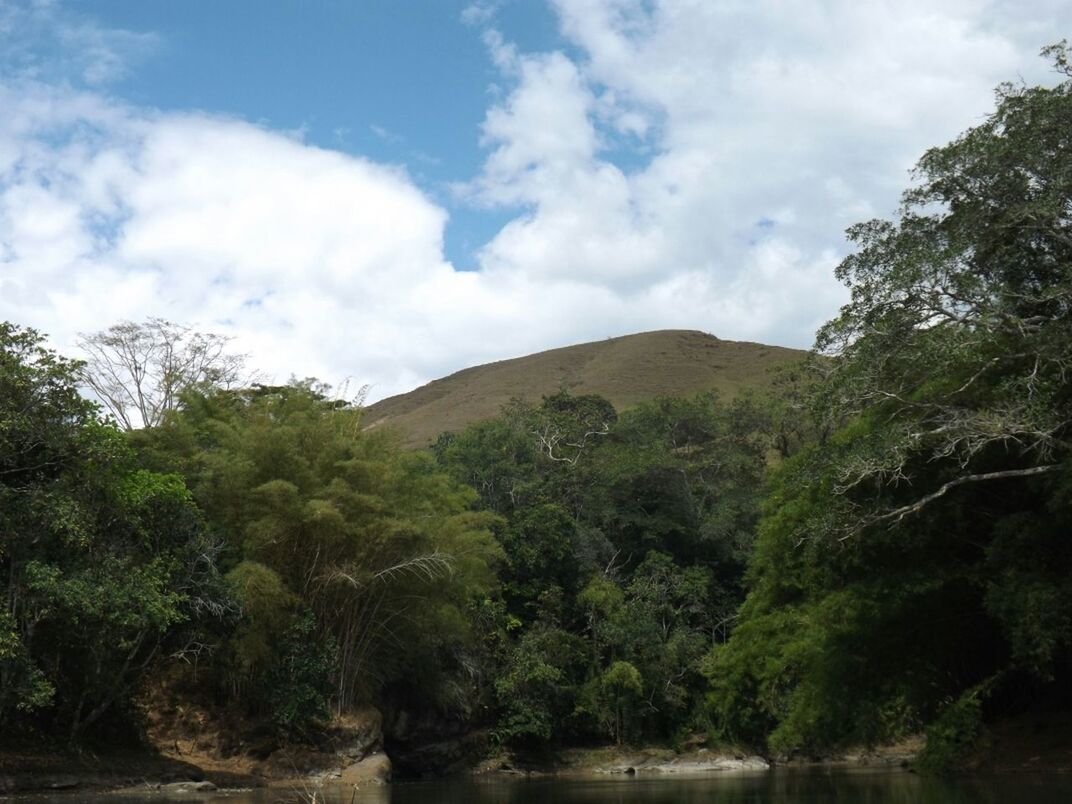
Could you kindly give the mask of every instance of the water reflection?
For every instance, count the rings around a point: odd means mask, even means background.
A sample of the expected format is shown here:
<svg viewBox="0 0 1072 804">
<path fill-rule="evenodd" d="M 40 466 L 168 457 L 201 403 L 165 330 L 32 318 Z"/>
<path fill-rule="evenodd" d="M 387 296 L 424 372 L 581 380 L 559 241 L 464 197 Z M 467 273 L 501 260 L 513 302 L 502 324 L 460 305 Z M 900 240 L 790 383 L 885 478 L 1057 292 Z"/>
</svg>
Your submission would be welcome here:
<svg viewBox="0 0 1072 804">
<path fill-rule="evenodd" d="M 780 769 L 771 772 L 722 774 L 688 778 L 646 777 L 613 777 L 592 779 L 476 780 L 406 783 L 358 791 L 340 788 L 317 790 L 320 804 L 545 804 L 779 804 L 1007 804 L 1065 804 L 1072 801 L 1072 779 L 1065 777 L 1037 777 L 1015 776 L 953 780 L 923 778 L 905 771 Z M 38 804 L 72 804 L 75 800 L 101 804 L 143 804 L 176 801 L 197 801 L 209 804 L 278 804 L 307 802 L 312 788 L 289 790 L 263 790 L 195 796 L 169 797 L 131 793 L 92 797 L 77 796 L 25 798 Z"/>
<path fill-rule="evenodd" d="M 639 778 L 557 781 L 541 780 L 512 784 L 470 784 L 447 788 L 433 785 L 399 785 L 378 799 L 366 799 L 369 804 L 535 804 L 542 801 L 557 804 L 758 804 L 802 804 L 806 802 L 836 802 L 840 804 L 1054 804 L 1072 802 L 1072 780 L 1058 778 L 1042 779 L 1009 778 L 959 781 L 924 778 L 905 772 L 788 770 L 757 774 L 738 774 L 686 779 Z"/>
</svg>

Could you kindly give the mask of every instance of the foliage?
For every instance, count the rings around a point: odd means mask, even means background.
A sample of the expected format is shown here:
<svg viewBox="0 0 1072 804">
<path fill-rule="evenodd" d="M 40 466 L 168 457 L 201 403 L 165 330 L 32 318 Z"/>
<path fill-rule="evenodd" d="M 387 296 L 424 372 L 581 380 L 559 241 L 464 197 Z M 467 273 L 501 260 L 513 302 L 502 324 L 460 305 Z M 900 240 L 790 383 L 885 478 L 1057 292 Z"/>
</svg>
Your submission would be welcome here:
<svg viewBox="0 0 1072 804">
<path fill-rule="evenodd" d="M 99 421 L 93 404 L 79 397 L 76 386 L 80 366 L 44 348 L 36 331 L 0 324 L 0 533 L 0 593 L 5 601 L 0 626 L 0 723 L 18 719 L 19 713 L 36 712 L 75 739 L 105 715 L 122 709 L 146 669 L 181 631 L 206 615 L 221 615 L 225 602 L 199 516 L 179 478 L 138 469 L 120 433 Z"/>
<path fill-rule="evenodd" d="M 582 692 L 583 706 L 598 719 L 602 728 L 620 745 L 635 729 L 635 711 L 643 696 L 643 681 L 640 673 L 635 666 L 626 661 L 619 660 L 614 662 L 599 675 L 590 680 Z"/>
<path fill-rule="evenodd" d="M 810 395 L 815 418 L 837 424 L 838 430 L 782 464 L 768 496 L 748 574 L 750 588 L 735 634 L 707 659 L 711 716 L 724 736 L 785 752 L 891 739 L 930 722 L 935 766 L 953 759 L 982 716 L 981 684 L 995 700 L 1013 695 L 999 680 L 1017 678 L 1020 702 L 1060 684 L 1072 660 L 1069 523 L 1072 316 L 1072 80 L 1051 88 L 1002 86 L 994 115 L 950 144 L 925 154 L 896 222 L 872 221 L 849 230 L 859 248 L 837 270 L 852 291 L 852 301 L 819 332 L 817 344 L 830 358 L 811 363 L 823 380 Z"/>
<path fill-rule="evenodd" d="M 758 492 L 765 465 L 765 443 L 753 433 L 764 412 L 749 400 L 724 407 L 712 394 L 689 400 L 661 399 L 618 416 L 604 399 L 561 392 L 534 406 L 511 402 L 499 417 L 439 441 L 435 456 L 457 479 L 475 484 L 484 505 L 507 518 L 498 535 L 507 559 L 502 589 L 512 626 L 495 639 L 499 738 L 526 747 L 569 739 L 667 737 L 698 722 L 703 681 L 699 663 L 713 639 L 722 636 L 740 597 L 743 568 L 758 510 Z"/>
<path fill-rule="evenodd" d="M 473 493 L 436 470 L 429 456 L 401 451 L 389 436 L 362 433 L 359 410 L 328 398 L 324 387 L 308 381 L 281 387 L 258 387 L 241 391 L 187 394 L 183 409 L 172 414 L 161 427 L 134 435 L 146 463 L 182 472 L 207 518 L 227 547 L 228 579 L 243 604 L 243 616 L 229 644 L 223 684 L 252 710 L 272 708 L 270 692 L 287 662 L 287 647 L 305 609 L 313 611 L 322 643 L 336 645 L 331 701 L 343 711 L 394 684 L 425 701 L 446 708 L 468 706 L 467 694 L 458 694 L 469 653 L 479 641 L 466 614 L 473 600 L 487 596 L 497 585 L 494 566 L 502 553 L 490 530 L 498 522 L 494 516 L 470 511 Z"/>
<path fill-rule="evenodd" d="M 1067 376 L 1072 365 L 1072 163 L 1072 79 L 1052 88 L 1004 85 L 998 89 L 998 108 L 990 118 L 948 145 L 928 151 L 917 166 L 918 184 L 905 193 L 899 221 L 872 221 L 850 228 L 849 237 L 860 247 L 838 267 L 838 275 L 852 290 L 852 301 L 817 334 L 817 347 L 835 355 L 819 402 L 848 417 L 868 413 L 875 425 L 842 460 L 837 472 L 837 490 L 843 498 L 854 487 L 873 485 L 893 492 L 881 504 L 847 519 L 847 534 L 873 523 L 888 522 L 916 514 L 920 507 L 965 485 L 1055 473 L 1067 452 L 1070 411 Z M 920 495 L 907 488 L 920 473 L 912 463 L 936 462 L 942 469 L 929 483 L 930 495 Z"/>
<path fill-rule="evenodd" d="M 945 708 L 942 713 L 927 729 L 927 743 L 919 758 L 919 765 L 922 770 L 931 773 L 949 772 L 975 743 L 982 727 L 981 688 L 974 688 L 967 691 L 954 702 Z"/>
<path fill-rule="evenodd" d="M 554 626 L 538 624 L 524 633 L 511 650 L 504 667 L 494 683 L 502 708 L 496 732 L 499 739 L 523 746 L 540 745 L 553 740 L 568 724 L 572 714 L 573 704 L 581 678 L 583 649 L 578 637 Z"/>
<path fill-rule="evenodd" d="M 272 665 L 267 675 L 266 695 L 274 724 L 285 732 L 301 734 L 315 720 L 327 718 L 329 712 L 329 701 L 334 689 L 333 679 L 337 674 L 338 652 L 333 637 L 320 634 L 315 618 L 308 613 L 296 620 L 282 635 L 278 658 Z"/>
</svg>

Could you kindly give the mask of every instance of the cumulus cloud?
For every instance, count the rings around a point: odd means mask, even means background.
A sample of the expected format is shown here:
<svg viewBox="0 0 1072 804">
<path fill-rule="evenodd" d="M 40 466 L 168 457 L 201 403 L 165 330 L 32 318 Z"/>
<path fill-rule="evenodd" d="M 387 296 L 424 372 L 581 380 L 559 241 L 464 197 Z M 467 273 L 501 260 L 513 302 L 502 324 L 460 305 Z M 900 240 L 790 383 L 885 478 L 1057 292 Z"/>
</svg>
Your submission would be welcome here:
<svg viewBox="0 0 1072 804">
<path fill-rule="evenodd" d="M 989 111 L 993 84 L 1010 76 L 1044 77 L 1036 49 L 1072 17 L 1064 5 L 1043 0 L 1017 6 L 959 0 L 944 4 L 824 2 L 789 8 L 779 3 L 643 2 L 639 0 L 554 0 L 566 50 L 526 54 L 486 26 L 486 46 L 507 90 L 490 106 L 482 129 L 485 165 L 457 188 L 463 203 L 515 210 L 516 216 L 479 252 L 480 271 L 460 272 L 444 258 L 443 237 L 450 216 L 403 169 L 313 146 L 301 136 L 202 112 L 164 113 L 112 99 L 99 88 L 155 40 L 96 28 L 46 2 L 16 14 L 0 3 L 0 45 L 28 28 L 67 39 L 81 90 L 56 78 L 29 52 L 0 66 L 0 317 L 45 329 L 59 348 L 71 350 L 77 333 L 154 315 L 231 335 L 256 366 L 282 382 L 292 373 L 373 386 L 373 398 L 398 392 L 466 365 L 590 339 L 662 327 L 698 328 L 726 337 L 802 346 L 844 298 L 831 273 L 844 249 L 841 230 L 858 219 L 891 213 L 910 166 L 925 147 L 948 139 Z M 466 18 L 471 25 L 493 26 L 498 3 L 480 2 Z"/>
<path fill-rule="evenodd" d="M 484 271 L 545 278 L 584 277 L 611 291 L 651 325 L 699 327 L 726 336 L 803 346 L 844 297 L 831 272 L 845 248 L 841 232 L 855 220 L 892 213 L 911 166 L 927 146 L 946 141 L 989 111 L 994 84 L 1016 74 L 1045 79 L 1037 48 L 1072 21 L 1072 12 L 1053 3 L 1003 4 L 965 0 L 939 4 L 911 1 L 868 3 L 840 0 L 788 5 L 772 0 L 728 4 L 691 0 L 553 0 L 570 53 L 512 54 L 495 34 L 488 37 L 492 51 L 514 90 L 488 113 L 482 133 L 491 150 L 481 175 L 466 187 L 481 202 L 524 209 L 480 253 Z"/>
<path fill-rule="evenodd" d="M 302 141 L 235 120 L 198 114 L 172 115 L 144 112 L 64 90 L 25 87 L 2 98 L 8 114 L 1 133 L 8 157 L 0 171 L 0 231 L 5 248 L 0 274 L 0 316 L 45 326 L 60 344 L 71 344 L 75 332 L 93 330 L 122 319 L 158 315 L 233 334 L 258 364 L 284 378 L 292 371 L 337 379 L 343 374 L 374 378 L 395 390 L 421 378 L 435 365 L 413 355 L 440 306 L 471 304 L 469 288 L 443 260 L 441 242 L 446 214 L 419 191 L 402 170 L 310 146 Z M 429 285 L 439 288 L 419 306 L 415 302 Z"/>
<path fill-rule="evenodd" d="M 318 376 L 336 384 L 352 377 L 351 387 L 372 382 L 374 397 L 405 390 L 460 365 L 535 349 L 560 326 L 559 316 L 582 319 L 588 304 L 613 305 L 614 299 L 577 282 L 541 283 L 519 273 L 495 277 L 457 271 L 443 258 L 442 237 L 448 214 L 416 187 L 404 170 L 309 145 L 297 136 L 278 133 L 238 120 L 202 114 L 166 114 L 122 105 L 93 93 L 24 84 L 0 90 L 0 103 L 7 112 L 0 127 L 0 317 L 45 329 L 59 348 L 71 351 L 78 333 L 97 330 L 120 320 L 159 316 L 234 336 L 237 348 L 250 354 L 253 364 L 281 382 L 291 374 Z"/>
</svg>

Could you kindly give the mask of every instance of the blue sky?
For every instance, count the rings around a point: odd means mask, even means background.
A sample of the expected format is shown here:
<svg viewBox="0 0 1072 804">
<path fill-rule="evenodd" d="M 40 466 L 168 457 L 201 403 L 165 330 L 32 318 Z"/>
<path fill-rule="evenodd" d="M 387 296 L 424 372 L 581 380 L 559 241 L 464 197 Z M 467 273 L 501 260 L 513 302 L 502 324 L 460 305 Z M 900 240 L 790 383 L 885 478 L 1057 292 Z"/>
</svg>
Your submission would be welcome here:
<svg viewBox="0 0 1072 804">
<path fill-rule="evenodd" d="M 1038 48 L 1072 33 L 1072 4 L 1058 0 L 806 0 L 791 5 L 775 0 L 423 0 L 308 1 L 0 0 L 0 316 L 48 332 L 57 347 L 72 352 L 78 334 L 153 315 L 230 335 L 258 369 L 281 381 L 292 374 L 372 387 L 372 399 L 411 388 L 462 367 L 577 342 L 660 328 L 700 329 L 727 338 L 805 347 L 846 296 L 832 271 L 847 250 L 843 230 L 858 220 L 893 214 L 912 165 L 927 147 L 947 141 L 993 109 L 993 86 L 1009 78 L 1054 82 Z"/>
<path fill-rule="evenodd" d="M 71 19 L 81 17 L 87 24 L 152 36 L 152 41 L 128 54 L 131 64 L 108 88 L 130 102 L 176 111 L 196 109 L 233 115 L 280 130 L 300 130 L 309 143 L 406 166 L 416 181 L 452 212 L 445 234 L 446 255 L 461 269 L 475 268 L 473 253 L 508 221 L 509 213 L 457 203 L 449 187 L 474 175 L 481 165 L 480 125 L 500 78 L 489 59 L 479 24 L 462 19 L 469 0 L 244 0 L 179 2 L 115 0 L 69 3 Z M 496 25 L 505 35 L 524 49 L 538 51 L 569 46 L 559 35 L 553 10 L 538 2 L 514 2 L 496 7 Z M 65 46 L 52 36 L 42 35 L 37 55 L 58 57 Z M 64 79 L 79 81 L 77 73 L 66 72 Z"/>
</svg>

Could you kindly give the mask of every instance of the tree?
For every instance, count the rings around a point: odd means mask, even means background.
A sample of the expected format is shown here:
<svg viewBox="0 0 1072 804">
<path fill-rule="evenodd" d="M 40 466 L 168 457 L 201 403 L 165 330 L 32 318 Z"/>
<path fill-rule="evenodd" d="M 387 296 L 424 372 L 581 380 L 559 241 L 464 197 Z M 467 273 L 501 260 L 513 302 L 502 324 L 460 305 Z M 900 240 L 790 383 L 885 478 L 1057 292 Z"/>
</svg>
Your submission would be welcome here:
<svg viewBox="0 0 1072 804">
<path fill-rule="evenodd" d="M 229 338 L 215 334 L 199 332 L 154 316 L 141 323 L 126 321 L 100 332 L 80 335 L 77 343 L 87 357 L 80 371 L 81 378 L 125 430 L 157 426 L 168 411 L 175 409 L 185 391 L 196 388 L 229 388 L 250 380 L 243 375 L 245 356 L 227 352 Z"/>
<path fill-rule="evenodd" d="M 308 381 L 282 386 L 188 394 L 186 405 L 159 426 L 132 435 L 147 465 L 182 472 L 209 522 L 227 545 L 227 578 L 243 606 L 243 617 L 232 642 L 225 683 L 250 710 L 274 709 L 272 689 L 301 676 L 302 713 L 317 711 L 313 693 L 324 688 L 308 678 L 310 668 L 330 672 L 332 703 L 343 712 L 393 686 L 445 709 L 467 705 L 455 692 L 464 687 L 465 652 L 478 641 L 467 615 L 471 601 L 489 596 L 496 586 L 494 567 L 503 555 L 490 529 L 499 523 L 494 515 L 470 510 L 476 494 L 435 469 L 429 454 L 404 452 L 387 432 L 362 432 L 359 409 L 328 397 L 324 386 Z M 333 660 L 294 665 L 301 639 L 309 656 L 333 654 Z M 315 616 L 316 629 L 298 628 L 308 610 Z M 279 676 L 280 662 L 303 672 Z"/>
<path fill-rule="evenodd" d="M 36 713 L 44 724 L 66 730 L 73 741 L 106 715 L 121 710 L 149 666 L 158 659 L 179 627 L 207 614 L 221 614 L 225 605 L 214 562 L 214 553 L 186 488 L 178 477 L 138 469 L 122 434 L 98 419 L 96 405 L 78 395 L 77 380 L 81 366 L 44 348 L 40 334 L 5 323 L 0 324 L 0 547 L 0 720 L 4 727 Z"/>
<path fill-rule="evenodd" d="M 500 735 L 516 743 L 531 745 L 577 737 L 666 737 L 699 724 L 704 683 L 700 663 L 713 638 L 721 638 L 741 598 L 743 569 L 758 511 L 759 491 L 766 463 L 764 437 L 755 434 L 767 411 L 749 399 L 724 406 L 710 393 L 693 399 L 657 399 L 618 415 L 605 399 L 561 393 L 544 398 L 538 407 L 514 401 L 497 418 L 440 441 L 434 449 L 438 459 L 457 479 L 474 484 L 484 505 L 506 517 L 497 534 L 507 559 L 501 585 L 508 627 L 496 646 Z M 575 645 L 568 664 L 534 655 L 537 649 Z"/>
<path fill-rule="evenodd" d="M 497 730 L 498 739 L 520 746 L 541 746 L 560 738 L 568 727 L 581 675 L 583 648 L 580 638 L 559 628 L 538 623 L 522 635 L 510 652 L 504 667 L 494 682 L 502 711 Z"/>
<path fill-rule="evenodd" d="M 836 493 L 846 501 L 851 490 L 870 483 L 893 491 L 885 505 L 869 507 L 846 519 L 846 536 L 870 524 L 897 521 L 966 485 L 1057 473 L 1069 451 L 1072 420 L 1069 377 L 1072 370 L 1072 80 L 1051 88 L 1003 85 L 997 90 L 998 109 L 989 119 L 948 145 L 927 151 L 916 169 L 917 185 L 905 193 L 898 222 L 870 221 L 850 228 L 849 237 L 859 248 L 838 267 L 837 274 L 852 290 L 852 301 L 817 334 L 817 348 L 835 358 L 827 364 L 826 391 L 817 401 L 846 420 L 865 414 L 883 425 L 874 427 L 839 466 Z M 921 459 L 939 463 L 945 470 L 933 484 L 921 485 L 910 464 Z M 1061 73 L 1072 77 L 1064 44 L 1045 49 Z"/>
<path fill-rule="evenodd" d="M 533 417 L 532 432 L 542 453 L 551 461 L 575 465 L 597 440 L 607 435 L 612 425 L 617 419 L 617 414 L 610 402 L 597 395 L 573 396 L 564 390 L 545 398 Z"/>
<path fill-rule="evenodd" d="M 711 713 L 724 738 L 763 743 L 774 751 L 819 750 L 847 742 L 887 740 L 930 724 L 929 753 L 948 762 L 975 735 L 988 707 L 1062 700 L 1072 662 L 1072 542 L 1072 293 L 1072 78 L 1064 45 L 1045 49 L 1067 80 L 1051 88 L 1002 85 L 993 116 L 947 145 L 925 153 L 896 221 L 870 221 L 848 230 L 858 248 L 837 270 L 852 292 L 851 302 L 817 334 L 817 346 L 829 359 L 812 361 L 825 380 L 812 397 L 817 420 L 838 423 L 835 432 L 783 463 L 772 483 L 748 572 L 749 592 L 732 638 L 710 654 Z"/>
</svg>

